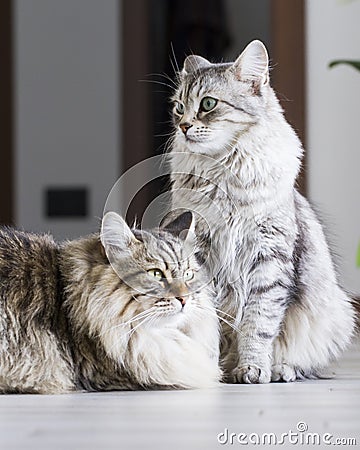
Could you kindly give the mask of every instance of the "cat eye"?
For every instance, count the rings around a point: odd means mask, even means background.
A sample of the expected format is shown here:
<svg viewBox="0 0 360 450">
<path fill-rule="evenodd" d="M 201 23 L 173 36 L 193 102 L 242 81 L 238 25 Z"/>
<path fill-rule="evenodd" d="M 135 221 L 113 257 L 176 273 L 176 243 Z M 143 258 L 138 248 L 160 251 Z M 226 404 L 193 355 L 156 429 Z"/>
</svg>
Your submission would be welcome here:
<svg viewBox="0 0 360 450">
<path fill-rule="evenodd" d="M 185 108 L 183 104 L 179 102 L 176 102 L 176 112 L 181 115 L 183 115 L 185 111 Z"/>
<path fill-rule="evenodd" d="M 185 271 L 184 275 L 184 279 L 185 281 L 189 281 L 194 278 L 194 274 L 193 270 L 189 269 Z"/>
<path fill-rule="evenodd" d="M 211 97 L 204 97 L 201 102 L 200 105 L 201 110 L 205 112 L 212 111 L 210 110 L 214 109 L 218 102 L 217 100 Z"/>
<path fill-rule="evenodd" d="M 147 271 L 149 275 L 153 277 L 159 281 L 160 281 L 166 277 L 160 269 L 151 269 Z"/>
</svg>

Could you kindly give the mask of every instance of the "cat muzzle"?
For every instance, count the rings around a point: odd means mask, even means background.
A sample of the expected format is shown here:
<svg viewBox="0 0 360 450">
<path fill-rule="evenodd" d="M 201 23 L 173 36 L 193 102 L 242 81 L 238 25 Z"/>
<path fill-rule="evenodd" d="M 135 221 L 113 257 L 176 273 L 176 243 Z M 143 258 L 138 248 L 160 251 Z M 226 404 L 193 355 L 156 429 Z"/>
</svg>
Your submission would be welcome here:
<svg viewBox="0 0 360 450">
<path fill-rule="evenodd" d="M 178 300 L 179 300 L 183 308 L 185 306 L 186 302 L 185 298 L 183 297 L 174 297 Z"/>
<path fill-rule="evenodd" d="M 186 134 L 188 130 L 189 129 L 193 126 L 192 125 L 186 122 L 187 123 L 184 123 L 180 124 L 180 128 L 185 135 L 186 135 Z"/>
</svg>

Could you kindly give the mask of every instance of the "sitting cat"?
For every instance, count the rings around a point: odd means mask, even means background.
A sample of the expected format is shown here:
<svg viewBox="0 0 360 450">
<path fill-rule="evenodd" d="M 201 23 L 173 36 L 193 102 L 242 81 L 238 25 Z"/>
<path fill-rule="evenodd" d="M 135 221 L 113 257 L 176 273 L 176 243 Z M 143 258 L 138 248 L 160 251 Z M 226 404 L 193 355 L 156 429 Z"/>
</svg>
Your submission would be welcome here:
<svg viewBox="0 0 360 450">
<path fill-rule="evenodd" d="M 114 213 L 107 213 L 102 221 L 102 233 L 57 245 L 49 235 L 35 235 L 7 228 L 0 229 L 0 393 L 61 393 L 74 390 L 104 390 L 172 387 L 183 388 L 211 386 L 220 379 L 220 371 L 218 365 L 218 322 L 209 291 L 202 283 L 203 274 L 191 252 L 191 244 L 188 234 L 193 218 L 191 213 L 185 213 L 166 228 L 149 231 L 131 230 L 120 216 Z"/>
<path fill-rule="evenodd" d="M 278 380 L 293 381 L 297 378 L 314 376 L 348 345 L 354 332 L 356 316 L 351 300 L 338 284 L 331 256 L 320 224 L 308 201 L 296 190 L 295 183 L 303 151 L 300 141 L 285 119 L 277 98 L 269 82 L 268 54 L 264 45 L 259 41 L 252 41 L 234 63 L 213 64 L 199 56 L 192 55 L 186 59 L 173 100 L 174 104 L 173 113 L 175 128 L 170 156 L 172 169 L 172 210 L 185 209 L 197 212 L 196 231 L 201 255 L 214 279 L 220 308 L 235 319 L 237 331 L 223 324 L 221 359 L 228 382 L 265 383 Z"/>
</svg>

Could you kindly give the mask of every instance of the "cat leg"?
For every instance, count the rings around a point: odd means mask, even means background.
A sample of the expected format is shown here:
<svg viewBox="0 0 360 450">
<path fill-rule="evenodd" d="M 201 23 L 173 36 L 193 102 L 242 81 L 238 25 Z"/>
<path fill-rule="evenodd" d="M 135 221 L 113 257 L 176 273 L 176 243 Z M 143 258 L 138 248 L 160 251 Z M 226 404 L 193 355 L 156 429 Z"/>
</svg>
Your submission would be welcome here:
<svg viewBox="0 0 360 450">
<path fill-rule="evenodd" d="M 291 261 L 279 261 L 275 258 L 270 258 L 257 263 L 251 274 L 248 290 L 249 294 L 245 306 L 241 312 L 240 331 L 238 338 L 238 347 L 239 361 L 237 366 L 232 372 L 233 383 L 269 383 L 271 379 L 271 371 L 273 347 L 274 340 L 279 333 L 289 299 L 289 286 L 291 285 L 292 265 Z"/>
<path fill-rule="evenodd" d="M 280 364 L 276 364 L 272 366 L 271 381 L 276 382 L 281 381 L 288 382 L 292 382 L 296 380 L 297 378 L 297 372 L 294 366 L 286 363 L 282 363 Z"/>
<path fill-rule="evenodd" d="M 241 327 L 241 334 L 238 338 L 238 352 L 239 358 L 238 365 L 232 371 L 230 380 L 235 383 L 245 383 L 249 384 L 258 383 L 269 383 L 271 379 L 271 374 L 272 342 L 278 329 L 278 323 L 274 323 L 270 326 L 258 316 L 257 324 L 253 323 L 251 329 L 247 326 Z M 257 313 L 251 308 L 246 308 L 244 316 L 252 316 Z M 275 322 L 280 322 L 280 318 Z"/>
<path fill-rule="evenodd" d="M 232 370 L 230 378 L 232 382 L 253 384 L 254 383 L 269 383 L 271 380 L 271 370 L 273 346 L 273 341 L 279 332 L 281 323 L 285 312 L 287 297 L 287 289 L 278 283 L 274 283 L 270 285 L 258 287 L 250 296 L 244 309 L 240 327 L 240 333 L 238 337 L 238 347 L 239 361 L 237 366 Z"/>
</svg>

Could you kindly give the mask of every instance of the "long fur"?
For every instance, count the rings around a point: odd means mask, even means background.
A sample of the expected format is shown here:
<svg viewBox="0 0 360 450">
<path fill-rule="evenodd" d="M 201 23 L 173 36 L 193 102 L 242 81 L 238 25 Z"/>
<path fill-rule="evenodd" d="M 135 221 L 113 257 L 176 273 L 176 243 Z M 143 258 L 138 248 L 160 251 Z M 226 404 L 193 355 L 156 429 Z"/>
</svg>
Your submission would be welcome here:
<svg viewBox="0 0 360 450">
<path fill-rule="evenodd" d="M 52 238 L 8 229 L 0 229 L 0 393 L 60 393 L 75 390 L 110 390 L 117 389 L 188 388 L 212 386 L 220 379 L 218 321 L 213 304 L 211 291 L 204 284 L 201 271 L 193 255 L 185 252 L 187 243 L 166 230 L 141 231 L 129 229 L 123 220 L 112 213 L 104 218 L 101 240 L 99 234 L 61 244 L 55 243 Z M 158 280 L 151 277 L 148 270 L 159 268 L 167 279 Z M 195 275 L 192 280 L 184 281 L 184 271 L 194 270 Z"/>
<path fill-rule="evenodd" d="M 172 209 L 191 209 L 197 216 L 196 230 L 203 260 L 214 279 L 218 304 L 222 310 L 235 318 L 236 332 L 225 324 L 222 331 L 221 360 L 228 380 L 233 382 L 266 383 L 270 381 L 290 381 L 307 376 L 314 376 L 348 345 L 354 332 L 355 312 L 349 297 L 338 286 L 334 268 L 322 228 L 307 200 L 295 190 L 295 182 L 300 166 L 303 149 L 295 132 L 286 121 L 276 96 L 269 83 L 268 58 L 266 50 L 261 42 L 253 41 L 233 64 L 212 64 L 202 58 L 198 64 L 194 63 L 197 57 L 189 57 L 179 78 L 179 85 L 173 97 L 175 131 L 170 156 L 172 167 Z M 209 111 L 204 111 L 203 100 L 208 97 L 216 99 L 216 106 Z"/>
</svg>

